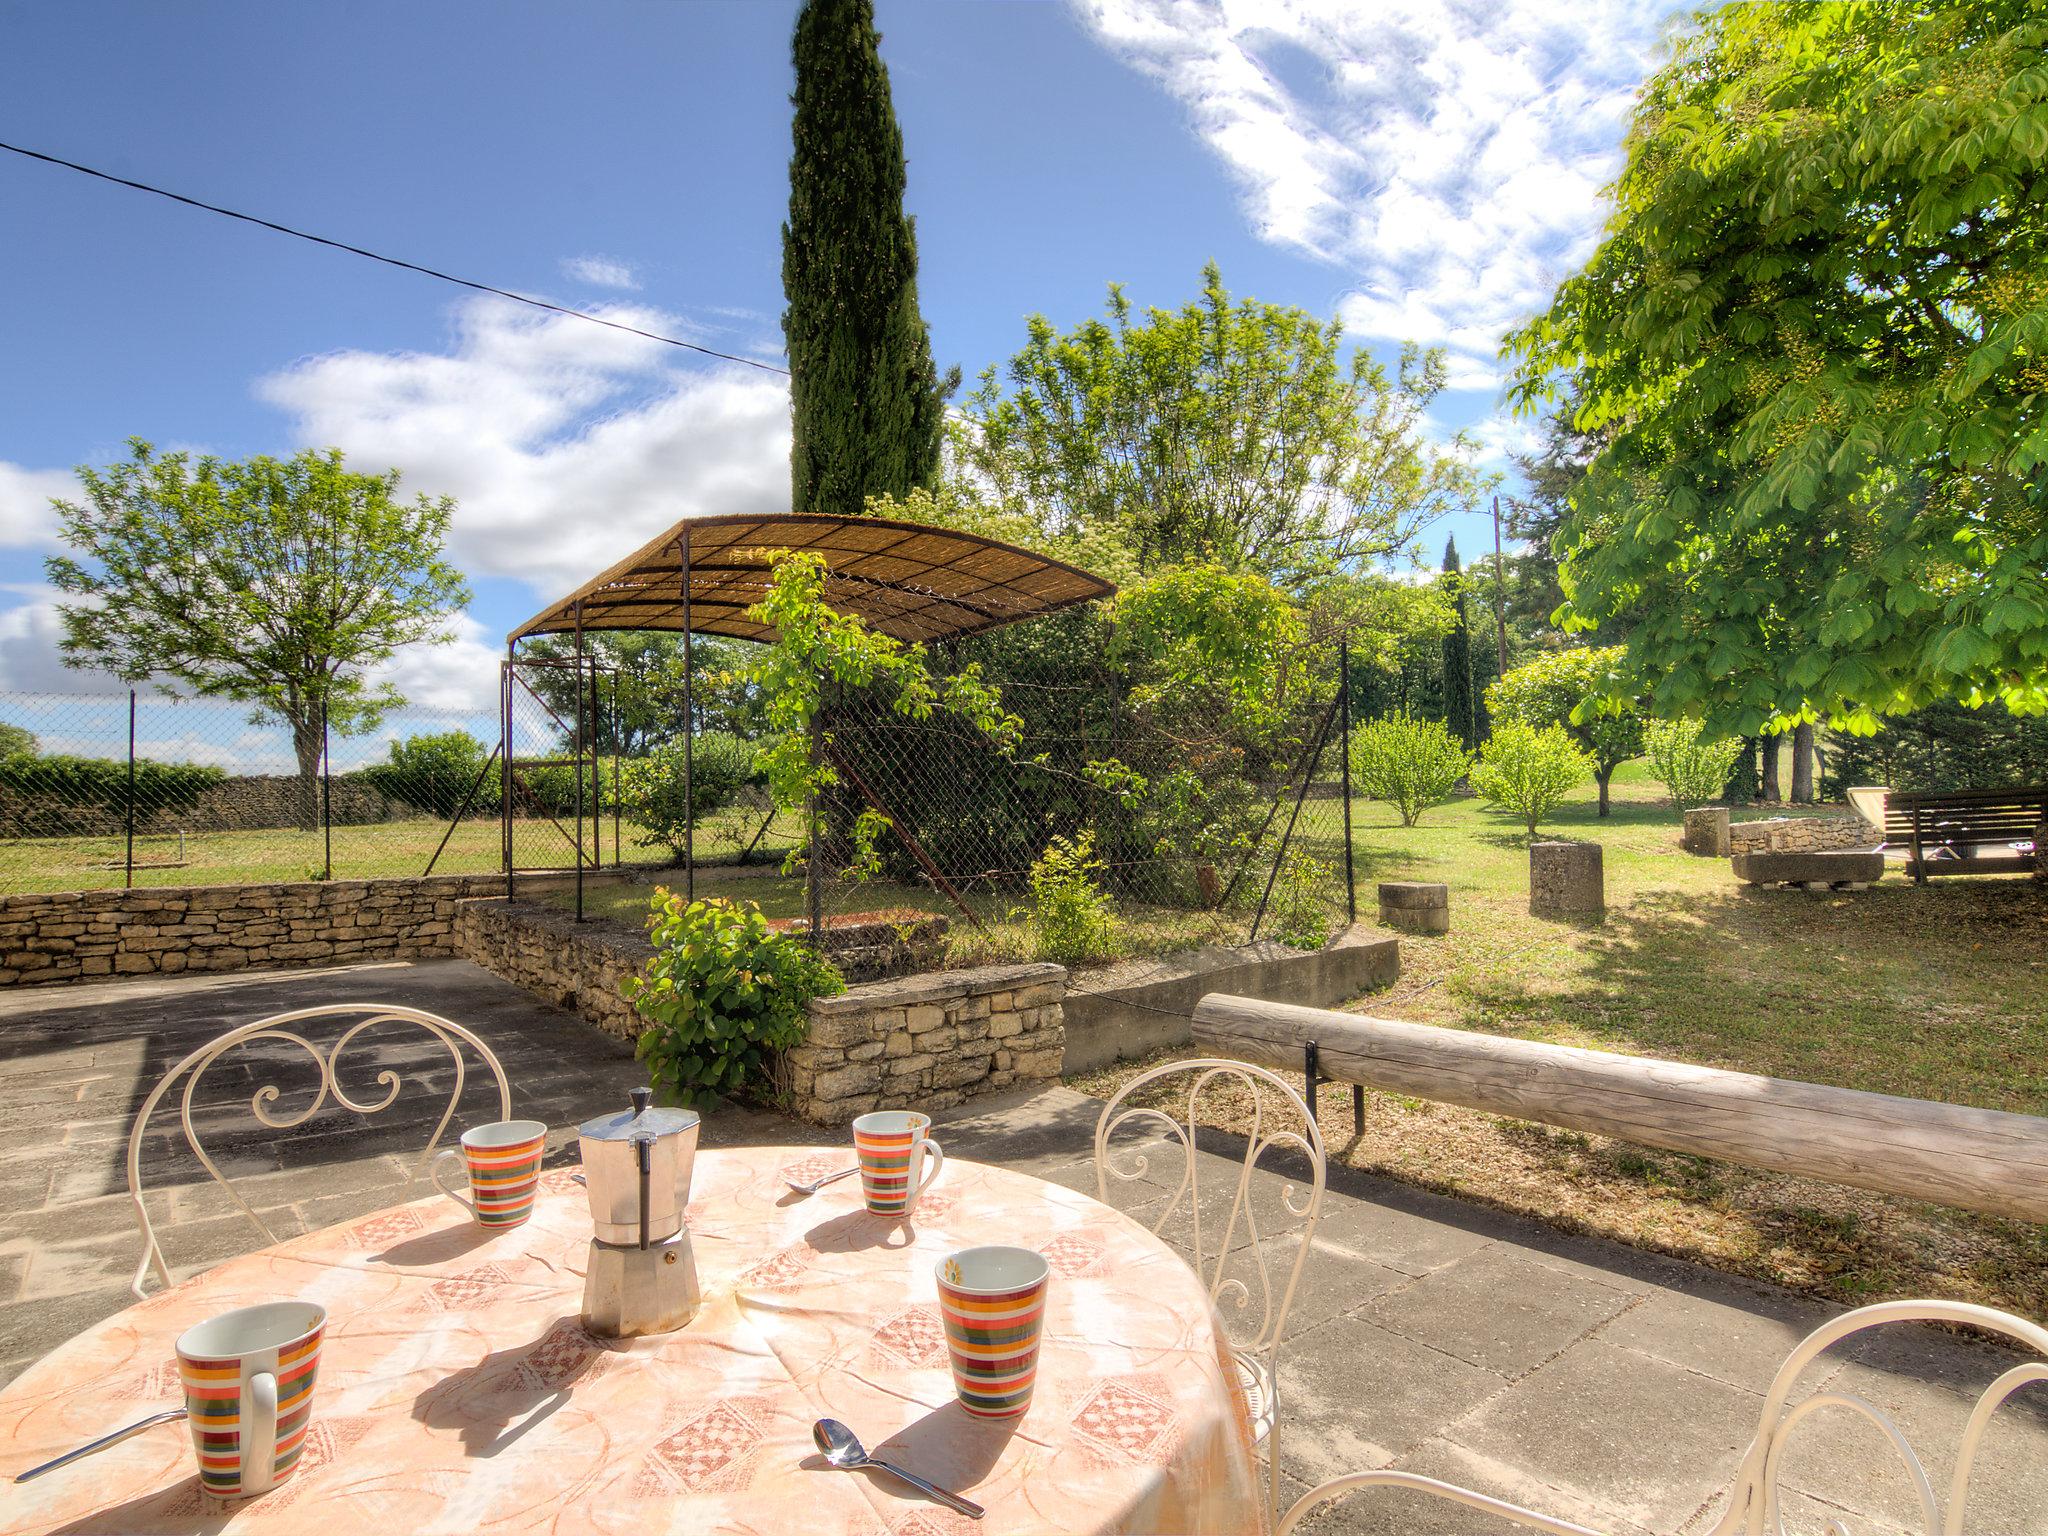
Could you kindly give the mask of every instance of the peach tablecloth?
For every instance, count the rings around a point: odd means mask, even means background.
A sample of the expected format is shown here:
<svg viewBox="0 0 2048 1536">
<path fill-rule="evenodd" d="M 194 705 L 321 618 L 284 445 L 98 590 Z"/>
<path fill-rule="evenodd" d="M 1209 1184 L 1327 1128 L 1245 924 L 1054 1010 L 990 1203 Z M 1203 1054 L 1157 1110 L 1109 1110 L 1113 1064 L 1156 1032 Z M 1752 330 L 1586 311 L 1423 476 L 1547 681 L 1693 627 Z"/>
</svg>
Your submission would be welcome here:
<svg viewBox="0 0 2048 1536">
<path fill-rule="evenodd" d="M 0 1532 L 213 1532 L 224 1528 L 269 1533 L 761 1532 L 768 1533 L 1259 1532 L 1265 1513 L 1238 1399 L 1206 1296 L 1182 1260 L 1141 1228 L 1087 1197 L 1021 1174 L 952 1159 L 908 1226 L 865 1214 L 854 1178 L 802 1200 L 783 1183 L 848 1164 L 852 1152 L 773 1148 L 701 1153 L 690 1211 L 705 1308 L 682 1332 L 616 1342 L 589 1337 L 577 1322 L 589 1218 L 580 1187 L 550 1172 L 533 1222 L 488 1236 L 439 1195 L 236 1259 L 112 1318 L 51 1353 L 0 1394 L 0 1473 L 11 1474 L 178 1400 L 172 1340 L 188 1324 L 229 1307 L 286 1296 L 318 1301 L 331 1313 L 307 1453 L 289 1482 L 252 1501 L 221 1507 L 200 1495 L 185 1426 L 167 1425 L 24 1486 L 0 1485 Z M 931 1273 L 936 1259 L 954 1248 L 993 1241 L 1039 1247 L 1054 1272 L 1036 1400 L 1014 1429 L 973 1420 L 954 1403 Z M 829 1414 L 932 1480 L 968 1493 L 989 1510 L 980 1524 L 931 1503 L 883 1474 L 832 1471 L 814 1454 L 810 1425 Z"/>
</svg>

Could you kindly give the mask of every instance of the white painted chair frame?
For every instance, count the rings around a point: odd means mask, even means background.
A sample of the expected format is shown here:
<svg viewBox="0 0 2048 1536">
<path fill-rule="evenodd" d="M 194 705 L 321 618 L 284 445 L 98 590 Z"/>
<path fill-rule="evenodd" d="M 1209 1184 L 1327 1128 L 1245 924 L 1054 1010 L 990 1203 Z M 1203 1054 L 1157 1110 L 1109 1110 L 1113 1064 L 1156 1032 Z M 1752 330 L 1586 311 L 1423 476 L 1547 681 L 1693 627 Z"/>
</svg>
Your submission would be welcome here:
<svg viewBox="0 0 2048 1536">
<path fill-rule="evenodd" d="M 1259 1327 L 1249 1342 L 1231 1344 L 1252 1413 L 1254 1443 L 1263 1443 L 1268 1461 L 1268 1520 L 1277 1512 L 1279 1482 L 1277 1357 L 1286 1321 L 1319 1219 L 1326 1179 L 1326 1160 L 1319 1128 L 1299 1095 L 1285 1080 L 1265 1068 L 1227 1059 L 1207 1058 L 1166 1064 L 1129 1081 L 1107 1104 L 1098 1119 L 1093 1146 L 1098 1198 L 1108 1203 L 1110 1178 L 1133 1183 L 1148 1171 L 1148 1157 L 1132 1150 L 1127 1171 L 1112 1161 L 1111 1137 L 1124 1125 L 1137 1120 L 1166 1130 L 1181 1148 L 1183 1163 L 1180 1182 L 1150 1231 L 1157 1236 L 1187 1200 L 1192 1219 L 1193 1268 L 1220 1312 L 1227 1296 L 1241 1312 L 1252 1303 L 1250 1288 L 1228 1272 L 1239 1228 L 1247 1234 L 1261 1290 Z M 1201 1095 L 1219 1079 L 1234 1080 L 1250 1093 L 1253 1110 L 1230 1212 L 1210 1263 L 1203 1239 L 1197 1136 Z M 1249 1199 L 1252 1175 L 1262 1156 L 1276 1148 L 1292 1148 L 1304 1155 L 1312 1171 L 1304 1202 L 1296 1204 L 1297 1183 L 1285 1181 L 1279 1198 L 1285 1211 L 1300 1219 L 1298 1248 L 1277 1292 L 1260 1240 L 1254 1203 Z M 1173 1075 L 1190 1075 L 1184 1122 L 1164 1108 L 1147 1105 L 1119 1107 L 1149 1084 Z M 1273 1089 L 1292 1124 L 1266 1129 L 1267 1101 L 1260 1088 Z"/>
<path fill-rule="evenodd" d="M 1847 1409 L 1873 1423 L 1898 1455 L 1920 1506 L 1920 1536 L 1963 1536 L 1969 1485 L 1984 1434 L 1997 1410 L 2024 1386 L 2048 1382 L 2048 1329 L 2008 1313 L 1973 1304 L 1935 1300 L 1908 1300 L 1871 1305 L 1842 1315 L 1810 1333 L 1779 1370 L 1766 1395 L 1757 1432 L 1742 1457 L 1727 1508 L 1706 1536 L 1786 1536 L 1779 1487 L 1787 1441 L 1807 1418 L 1826 1408 Z M 1905 1433 L 1887 1412 L 1858 1393 L 1821 1390 L 1787 1410 L 1790 1395 L 1800 1374 L 1824 1350 L 1856 1333 L 1891 1324 L 1931 1321 L 1967 1324 L 2012 1338 L 2043 1357 L 2004 1371 L 1981 1393 L 1965 1426 L 1944 1500 Z M 1398 1488 L 1431 1495 L 1555 1536 L 1602 1536 L 1598 1531 L 1416 1474 L 1386 1469 L 1342 1476 L 1313 1489 L 1287 1510 L 1275 1536 L 1287 1536 L 1319 1503 L 1360 1487 Z M 1830 1520 L 1830 1536 L 1854 1536 L 1847 1522 Z"/>
<path fill-rule="evenodd" d="M 261 1086 L 251 1098 L 251 1110 L 261 1125 L 285 1131 L 306 1122 L 331 1099 L 366 1117 L 394 1104 L 403 1085 L 399 1074 L 387 1068 L 376 1073 L 385 1095 L 376 1102 L 357 1102 L 340 1086 L 335 1072 L 346 1050 L 363 1031 L 388 1023 L 415 1024 L 435 1037 L 448 1051 L 454 1067 L 454 1082 L 447 1106 L 408 1180 L 416 1180 L 432 1158 L 461 1100 L 467 1071 L 461 1045 L 471 1046 L 493 1074 L 499 1091 L 499 1119 L 511 1119 L 511 1094 L 504 1068 L 489 1047 L 469 1029 L 446 1018 L 402 1005 L 344 1002 L 281 1013 L 228 1031 L 187 1055 L 165 1075 L 146 1099 L 131 1129 L 127 1153 L 127 1181 L 144 1247 L 130 1288 L 137 1297 L 145 1296 L 147 1275 L 153 1268 L 162 1284 L 170 1284 L 170 1273 L 145 1204 L 140 1163 L 142 1141 L 150 1119 L 167 1092 L 183 1076 L 180 1116 L 187 1145 L 208 1173 L 271 1243 L 279 1238 L 221 1172 L 200 1141 L 191 1118 L 194 1095 L 202 1075 L 227 1051 L 255 1040 L 277 1040 L 304 1050 L 321 1073 L 317 1092 L 303 1110 L 279 1117 L 268 1108 L 283 1095 L 275 1084 Z M 359 1015 L 368 1014 L 342 1032 L 325 1052 L 294 1028 L 310 1021 Z"/>
</svg>

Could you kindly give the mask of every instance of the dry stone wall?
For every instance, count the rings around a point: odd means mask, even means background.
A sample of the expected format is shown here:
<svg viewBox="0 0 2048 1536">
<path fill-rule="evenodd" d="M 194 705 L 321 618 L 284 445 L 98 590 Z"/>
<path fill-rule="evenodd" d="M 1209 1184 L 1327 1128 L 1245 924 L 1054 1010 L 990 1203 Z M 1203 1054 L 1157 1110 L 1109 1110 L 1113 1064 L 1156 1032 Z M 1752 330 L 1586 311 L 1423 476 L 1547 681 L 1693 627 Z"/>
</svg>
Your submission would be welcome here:
<svg viewBox="0 0 2048 1536">
<path fill-rule="evenodd" d="M 459 875 L 374 881 L 341 881 L 0 896 L 0 985 L 62 982 L 138 974 L 233 970 L 257 966 L 450 955 L 458 903 L 502 889 L 503 876 Z"/>
<path fill-rule="evenodd" d="M 1732 823 L 1730 827 L 1728 852 L 1733 855 L 1767 852 L 1819 852 L 1874 849 L 1883 842 L 1882 833 L 1858 814 L 1852 813 L 1822 816 L 1786 817 Z"/>
</svg>

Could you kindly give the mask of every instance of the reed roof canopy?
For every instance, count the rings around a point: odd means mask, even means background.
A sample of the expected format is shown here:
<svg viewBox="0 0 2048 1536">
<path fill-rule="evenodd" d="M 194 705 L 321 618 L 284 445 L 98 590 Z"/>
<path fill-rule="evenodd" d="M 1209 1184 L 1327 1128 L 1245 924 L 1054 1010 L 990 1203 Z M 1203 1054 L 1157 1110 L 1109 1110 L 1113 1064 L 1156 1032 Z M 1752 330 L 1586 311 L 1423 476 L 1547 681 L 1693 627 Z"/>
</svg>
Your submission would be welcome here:
<svg viewBox="0 0 2048 1536">
<path fill-rule="evenodd" d="M 813 514 L 723 514 L 685 519 L 512 631 L 509 642 L 544 634 L 605 630 L 669 630 L 766 641 L 773 632 L 747 613 L 769 590 L 771 554 L 783 550 L 814 550 L 827 562 L 825 599 L 835 610 L 860 616 L 870 628 L 905 642 L 933 642 L 981 633 L 1116 593 L 1115 584 L 1042 554 L 958 530 L 880 518 Z"/>
</svg>

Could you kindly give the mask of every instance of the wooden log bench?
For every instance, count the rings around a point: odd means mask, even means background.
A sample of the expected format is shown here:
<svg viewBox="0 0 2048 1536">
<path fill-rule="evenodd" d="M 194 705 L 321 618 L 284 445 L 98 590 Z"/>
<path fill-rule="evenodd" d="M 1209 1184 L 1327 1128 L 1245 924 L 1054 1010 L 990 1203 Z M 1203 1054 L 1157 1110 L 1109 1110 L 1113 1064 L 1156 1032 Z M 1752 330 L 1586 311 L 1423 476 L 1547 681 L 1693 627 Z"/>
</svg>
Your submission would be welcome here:
<svg viewBox="0 0 2048 1536">
<path fill-rule="evenodd" d="M 1364 1086 L 1670 1150 L 2033 1222 L 2048 1222 L 2048 1118 L 1880 1094 L 1214 993 L 1203 998 L 1193 1013 L 1192 1038 L 1209 1051 L 1280 1070 L 1305 1071 L 1312 1112 L 1319 1083 L 1348 1083 L 1354 1086 L 1354 1116 L 1362 1133 Z"/>
<path fill-rule="evenodd" d="M 2034 868 L 2032 848 L 2015 845 L 2031 844 L 2048 816 L 2048 787 L 1997 790 L 1888 792 L 1884 799 L 1883 826 L 1886 847 L 1906 850 L 1908 872 L 1918 884 L 1934 876 L 2028 872 Z"/>
</svg>

